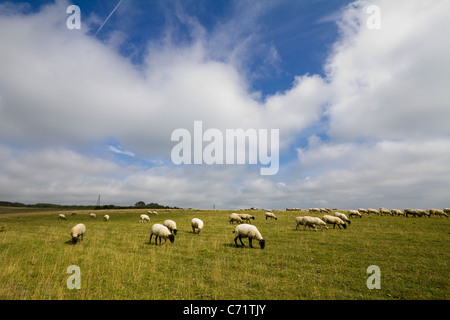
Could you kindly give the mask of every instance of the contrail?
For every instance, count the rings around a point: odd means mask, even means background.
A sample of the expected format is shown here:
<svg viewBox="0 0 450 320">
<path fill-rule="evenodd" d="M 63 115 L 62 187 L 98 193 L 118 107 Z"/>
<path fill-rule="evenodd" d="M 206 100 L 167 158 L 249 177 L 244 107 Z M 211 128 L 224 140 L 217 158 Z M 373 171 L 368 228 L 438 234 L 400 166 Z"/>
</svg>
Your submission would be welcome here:
<svg viewBox="0 0 450 320">
<path fill-rule="evenodd" d="M 119 2 L 102 24 L 97 31 L 96 34 L 97 35 L 98 33 L 109 19 L 117 9 L 123 1 L 124 0 L 120 0 Z"/>
</svg>

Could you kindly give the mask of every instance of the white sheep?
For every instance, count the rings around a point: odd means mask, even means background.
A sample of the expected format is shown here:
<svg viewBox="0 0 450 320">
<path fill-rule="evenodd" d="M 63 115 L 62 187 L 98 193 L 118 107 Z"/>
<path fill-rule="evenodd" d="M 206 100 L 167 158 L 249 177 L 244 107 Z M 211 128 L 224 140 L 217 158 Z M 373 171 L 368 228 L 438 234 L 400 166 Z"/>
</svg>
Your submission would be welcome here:
<svg viewBox="0 0 450 320">
<path fill-rule="evenodd" d="M 441 218 L 443 216 L 447 217 L 448 219 L 448 214 L 444 211 L 445 209 L 444 210 L 436 209 L 430 209 L 430 215 L 435 214 L 433 215 L 437 215 Z M 450 214 L 450 209 L 448 211 Z"/>
<path fill-rule="evenodd" d="M 104 215 L 104 221 L 107 222 L 109 221 L 110 217 L 109 215 Z"/>
<path fill-rule="evenodd" d="M 328 227 L 324 221 L 319 218 L 315 217 L 305 216 L 301 217 L 301 216 L 296 218 L 296 224 L 297 222 L 296 231 L 301 223 L 304 227 L 304 230 L 306 230 L 306 226 L 310 227 L 309 228 L 313 227 L 315 231 L 317 231 L 317 227 L 316 226 L 318 225 L 327 229 L 328 229 Z"/>
<path fill-rule="evenodd" d="M 229 216 L 229 222 L 230 224 L 234 224 L 234 222 L 241 223 L 243 223 L 243 221 L 239 214 L 235 213 L 231 213 Z"/>
<path fill-rule="evenodd" d="M 139 222 L 142 223 L 146 222 L 146 223 L 150 222 L 150 219 L 148 215 L 142 214 L 141 213 Z"/>
<path fill-rule="evenodd" d="M 86 229 L 85 225 L 80 223 L 81 224 L 78 224 L 71 229 L 72 244 L 76 244 L 79 238 L 81 237 L 81 240 L 83 240 Z"/>
<path fill-rule="evenodd" d="M 277 220 L 277 217 L 271 212 L 265 212 L 265 218 L 267 221 L 267 218 L 271 218 Z"/>
<path fill-rule="evenodd" d="M 345 222 L 348 222 L 346 223 L 351 224 L 351 220 L 349 220 L 347 216 L 344 213 L 336 212 L 335 211 L 334 216 L 339 218 Z"/>
<path fill-rule="evenodd" d="M 64 214 L 59 214 L 58 216 L 58 220 L 66 220 L 66 218 Z"/>
<path fill-rule="evenodd" d="M 329 224 L 334 224 L 333 229 L 335 229 L 335 227 L 337 224 L 340 229 L 341 224 L 344 228 L 345 230 L 347 227 L 344 221 L 338 217 L 328 215 L 324 215 L 322 218 L 323 221 Z"/>
<path fill-rule="evenodd" d="M 423 216 L 422 215 L 419 211 L 414 209 L 408 208 L 407 207 L 404 211 L 406 217 L 409 217 L 407 216 L 412 215 L 414 217 L 418 216 L 419 217 Z"/>
<path fill-rule="evenodd" d="M 396 209 L 392 209 L 391 211 L 394 216 L 405 216 L 405 214 L 402 210 Z"/>
<path fill-rule="evenodd" d="M 442 211 L 445 213 L 450 214 L 450 208 L 444 208 Z"/>
<path fill-rule="evenodd" d="M 173 243 L 174 243 L 175 238 L 171 231 L 165 226 L 161 224 L 154 224 L 151 229 L 150 235 L 149 244 L 151 243 L 152 236 L 155 235 L 155 246 L 159 237 L 160 246 L 161 244 L 161 240 L 163 237 L 166 241 L 162 244 L 164 245 L 166 242 L 168 238 L 172 244 Z"/>
<path fill-rule="evenodd" d="M 96 218 L 96 214 L 92 213 L 90 213 L 90 218 Z"/>
<path fill-rule="evenodd" d="M 348 210 L 349 217 L 356 216 L 362 218 L 362 213 L 361 215 L 360 211 L 354 210 Z"/>
<path fill-rule="evenodd" d="M 167 227 L 175 236 L 178 231 L 177 228 L 175 221 L 171 220 L 165 220 L 163 223 L 163 225 Z"/>
<path fill-rule="evenodd" d="M 151 210 L 147 211 L 147 214 L 150 215 L 157 215 L 159 214 L 155 211 L 152 211 Z"/>
<path fill-rule="evenodd" d="M 191 226 L 193 230 L 194 234 L 195 233 L 195 229 L 199 230 L 198 231 L 199 236 L 202 232 L 204 224 L 203 221 L 197 218 L 193 218 L 191 221 Z"/>
<path fill-rule="evenodd" d="M 320 213 L 320 209 L 318 208 L 309 208 L 308 212 L 309 210 L 309 213 L 316 212 Z"/>
<path fill-rule="evenodd" d="M 252 240 L 255 239 L 259 242 L 261 249 L 265 249 L 265 241 L 261 235 L 261 234 L 255 226 L 248 224 L 242 224 L 237 226 L 233 232 L 235 236 L 234 241 L 236 245 L 238 248 L 237 239 L 239 239 L 243 247 L 244 246 L 245 246 L 243 242 L 242 243 L 242 238 L 248 238 L 249 240 L 249 248 L 253 248 L 252 244 Z"/>
<path fill-rule="evenodd" d="M 381 207 L 379 210 L 380 214 L 381 215 L 385 214 L 386 215 L 392 215 L 391 211 L 386 208 Z"/>
<path fill-rule="evenodd" d="M 381 215 L 380 214 L 380 212 L 378 210 L 371 208 L 369 208 L 368 211 L 369 216 L 371 214 Z"/>
<path fill-rule="evenodd" d="M 363 208 L 359 208 L 358 211 L 359 213 L 364 214 L 362 213 L 368 214 L 368 211 L 367 210 Z"/>
<path fill-rule="evenodd" d="M 253 220 L 255 220 L 255 217 L 253 215 L 247 214 L 239 214 L 239 217 L 243 220 L 244 220 L 248 223 L 250 223 L 251 218 Z"/>
</svg>

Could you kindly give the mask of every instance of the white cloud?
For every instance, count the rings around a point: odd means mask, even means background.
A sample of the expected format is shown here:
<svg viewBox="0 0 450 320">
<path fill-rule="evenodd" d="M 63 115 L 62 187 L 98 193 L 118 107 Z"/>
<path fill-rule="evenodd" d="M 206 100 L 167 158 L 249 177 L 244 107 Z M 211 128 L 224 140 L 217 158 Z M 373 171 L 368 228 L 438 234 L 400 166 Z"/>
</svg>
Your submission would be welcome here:
<svg viewBox="0 0 450 320">
<path fill-rule="evenodd" d="M 30 15 L 15 13 L 11 6 L 0 18 L 0 71 L 0 186 L 4 200 L 27 202 L 94 203 L 99 193 L 106 202 L 129 205 L 141 200 L 186 207 L 236 208 L 254 206 L 268 208 L 323 206 L 335 207 L 378 206 L 443 206 L 449 186 L 450 115 L 448 83 L 450 43 L 442 40 L 442 30 L 450 30 L 450 4 L 446 1 L 381 1 L 382 29 L 371 31 L 365 27 L 367 1 L 359 1 L 340 12 L 340 38 L 335 44 L 326 65 L 327 76 L 298 75 L 289 89 L 261 100 L 257 93 L 250 91 L 245 59 L 238 60 L 242 54 L 250 51 L 258 36 L 239 33 L 234 24 L 223 24 L 210 34 L 193 18 L 180 11 L 177 16 L 192 28 L 193 43 L 184 46 L 167 41 L 163 44 L 150 43 L 143 67 L 139 69 L 117 52 L 117 38 L 103 44 L 86 33 L 90 26 L 88 21 L 80 33 L 65 28 L 65 1 L 58 2 Z M 280 128 L 280 144 L 284 151 L 292 147 L 299 135 L 303 136 L 318 124 L 328 130 L 310 133 L 307 146 L 298 147 L 298 163 L 281 163 L 280 173 L 274 177 L 260 177 L 259 166 L 172 166 L 168 160 L 173 145 L 169 136 L 177 127 L 192 130 L 194 120 L 202 120 L 205 128 Z M 80 150 L 111 140 L 118 143 L 108 144 L 108 151 L 148 160 L 160 166 L 151 168 L 134 165 L 117 165 L 112 157 L 88 156 Z M 269 46 L 266 62 L 276 67 L 279 57 L 275 47 Z M 250 30 L 259 31 L 257 12 L 248 22 Z M 242 46 L 232 46 L 240 38 Z"/>
</svg>

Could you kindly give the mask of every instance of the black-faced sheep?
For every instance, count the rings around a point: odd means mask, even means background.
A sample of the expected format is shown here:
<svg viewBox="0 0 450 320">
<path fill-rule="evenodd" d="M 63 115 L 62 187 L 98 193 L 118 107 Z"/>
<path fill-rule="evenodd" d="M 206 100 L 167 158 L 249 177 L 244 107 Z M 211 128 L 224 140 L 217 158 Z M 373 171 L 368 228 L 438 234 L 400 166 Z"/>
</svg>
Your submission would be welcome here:
<svg viewBox="0 0 450 320">
<path fill-rule="evenodd" d="M 237 226 L 233 232 L 235 237 L 234 240 L 236 247 L 238 247 L 237 240 L 238 238 L 243 246 L 245 246 L 243 242 L 242 243 L 242 238 L 248 238 L 249 240 L 249 247 L 252 248 L 252 240 L 255 239 L 259 242 L 261 249 L 265 249 L 265 241 L 256 227 L 252 225 L 246 224 L 242 224 Z"/>
<path fill-rule="evenodd" d="M 162 237 L 165 240 L 163 244 L 163 246 L 166 242 L 168 238 L 172 244 L 173 243 L 174 243 L 175 238 L 174 236 L 167 227 L 161 224 L 154 224 L 151 229 L 150 235 L 149 244 L 151 243 L 152 236 L 155 235 L 155 245 L 157 245 L 157 241 L 159 237 L 160 246 L 161 245 L 161 241 Z"/>
</svg>

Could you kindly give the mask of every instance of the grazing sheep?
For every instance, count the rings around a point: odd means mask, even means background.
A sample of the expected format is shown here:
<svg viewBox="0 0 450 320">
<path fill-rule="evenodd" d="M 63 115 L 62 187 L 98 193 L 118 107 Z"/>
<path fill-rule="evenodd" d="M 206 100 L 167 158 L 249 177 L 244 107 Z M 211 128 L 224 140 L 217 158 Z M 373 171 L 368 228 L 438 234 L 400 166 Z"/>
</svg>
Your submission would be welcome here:
<svg viewBox="0 0 450 320">
<path fill-rule="evenodd" d="M 167 227 L 175 236 L 178 231 L 176 225 L 176 223 L 172 220 L 165 220 L 163 223 L 163 225 Z"/>
<path fill-rule="evenodd" d="M 74 216 L 78 213 L 75 212 L 72 212 L 71 215 Z"/>
<path fill-rule="evenodd" d="M 323 221 L 329 224 L 334 224 L 333 229 L 335 229 L 335 227 L 337 224 L 340 229 L 341 224 L 345 230 L 347 227 L 344 221 L 338 217 L 328 215 L 324 215 L 322 218 Z"/>
<path fill-rule="evenodd" d="M 430 219 L 431 214 L 430 216 L 430 212 L 422 209 L 415 209 L 423 216 L 428 216 Z"/>
<path fill-rule="evenodd" d="M 238 247 L 237 240 L 238 238 L 243 246 L 245 246 L 243 242 L 242 243 L 242 238 L 248 238 L 249 240 L 249 248 L 253 248 L 252 244 L 252 240 L 254 239 L 258 240 L 261 249 L 265 249 L 265 241 L 256 227 L 252 225 L 248 224 L 242 224 L 237 226 L 233 232 L 235 236 L 234 243 L 235 241 L 236 247 Z"/>
<path fill-rule="evenodd" d="M 320 208 L 319 212 L 320 210 L 320 213 L 325 212 L 323 213 L 328 213 L 332 211 L 328 208 Z"/>
<path fill-rule="evenodd" d="M 195 228 L 196 230 L 197 228 L 199 236 L 202 232 L 203 226 L 204 226 L 203 221 L 197 218 L 193 218 L 191 221 L 191 226 L 193 230 L 194 234 L 195 232 Z"/>
<path fill-rule="evenodd" d="M 152 211 L 150 210 L 146 213 L 149 215 L 157 215 L 159 214 L 155 211 Z"/>
<path fill-rule="evenodd" d="M 79 238 L 81 237 L 81 240 L 83 240 L 85 231 L 86 231 L 86 228 L 84 224 L 78 224 L 71 229 L 72 244 L 76 244 Z"/>
<path fill-rule="evenodd" d="M 90 218 L 96 218 L 96 214 L 92 213 L 90 213 L 89 217 L 90 215 Z"/>
<path fill-rule="evenodd" d="M 335 211 L 334 216 L 339 218 L 345 222 L 348 222 L 346 223 L 351 224 L 351 220 L 349 220 L 347 216 L 344 213 L 336 212 Z"/>
<path fill-rule="evenodd" d="M 317 230 L 316 224 L 322 227 L 325 227 L 328 231 L 328 227 L 324 221 L 319 218 L 307 216 L 301 217 L 302 216 L 296 218 L 296 220 L 297 225 L 296 226 L 296 231 L 301 223 L 304 227 L 304 230 L 306 230 L 306 226 L 310 227 L 309 228 L 313 227 L 316 232 Z"/>
<path fill-rule="evenodd" d="M 361 215 L 360 211 L 354 210 L 348 210 L 349 216 L 349 217 L 356 216 L 360 218 L 362 218 L 362 213 Z"/>
<path fill-rule="evenodd" d="M 444 217 L 448 218 L 448 216 L 446 212 L 442 210 L 436 209 L 430 209 L 430 216 L 433 215 L 438 215 L 440 219 L 442 216 L 446 216 Z"/>
<path fill-rule="evenodd" d="M 255 217 L 253 215 L 247 214 L 239 214 L 239 217 L 243 220 L 244 220 L 248 223 L 250 223 L 251 218 L 253 220 L 255 220 Z"/>
<path fill-rule="evenodd" d="M 410 214 L 411 215 L 414 217 L 420 217 L 423 215 L 417 210 L 415 210 L 413 209 L 408 208 L 404 210 L 405 215 L 407 218 Z"/>
<path fill-rule="evenodd" d="M 146 222 L 146 223 L 150 222 L 150 219 L 148 215 L 142 214 L 141 213 L 139 222 L 142 223 Z"/>
<path fill-rule="evenodd" d="M 396 209 L 392 209 L 391 211 L 394 216 L 405 216 L 405 214 L 402 210 Z"/>
<path fill-rule="evenodd" d="M 384 215 L 382 214 L 388 215 L 392 215 L 391 211 L 386 208 L 382 208 L 384 207 L 380 208 L 379 213 L 380 211 L 380 215 Z"/>
<path fill-rule="evenodd" d="M 173 243 L 174 243 L 175 238 L 171 231 L 165 226 L 161 224 L 154 224 L 151 229 L 150 235 L 149 244 L 151 243 L 152 236 L 155 235 L 155 245 L 157 245 L 157 241 L 159 237 L 160 246 L 161 244 L 161 240 L 163 237 L 166 241 L 162 244 L 164 245 L 166 242 L 168 238 L 172 244 Z"/>
<path fill-rule="evenodd" d="M 265 218 L 267 221 L 267 218 L 271 218 L 277 220 L 277 217 L 271 212 L 265 212 Z"/>
<path fill-rule="evenodd" d="M 363 208 L 359 208 L 358 211 L 359 213 L 364 214 L 362 213 L 368 214 L 368 211 L 367 210 Z"/>
<path fill-rule="evenodd" d="M 66 218 L 64 214 L 59 214 L 58 216 L 58 220 L 66 220 Z"/>
<path fill-rule="evenodd" d="M 308 212 L 309 210 L 309 213 L 316 212 L 320 213 L 320 209 L 318 208 L 309 208 Z"/>
<path fill-rule="evenodd" d="M 380 212 L 379 211 L 375 209 L 369 208 L 368 210 L 368 214 L 373 214 L 380 215 Z"/>
<path fill-rule="evenodd" d="M 231 213 L 229 216 L 229 222 L 230 224 L 234 224 L 234 222 L 241 223 L 243 223 L 243 221 L 239 214 L 235 213 Z"/>
<path fill-rule="evenodd" d="M 104 221 L 107 222 L 109 221 L 110 217 L 109 215 L 104 215 Z"/>
<path fill-rule="evenodd" d="M 445 213 L 450 214 L 450 208 L 444 208 L 442 211 Z"/>
</svg>

